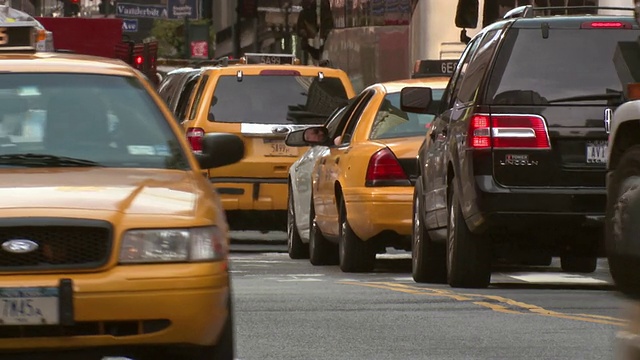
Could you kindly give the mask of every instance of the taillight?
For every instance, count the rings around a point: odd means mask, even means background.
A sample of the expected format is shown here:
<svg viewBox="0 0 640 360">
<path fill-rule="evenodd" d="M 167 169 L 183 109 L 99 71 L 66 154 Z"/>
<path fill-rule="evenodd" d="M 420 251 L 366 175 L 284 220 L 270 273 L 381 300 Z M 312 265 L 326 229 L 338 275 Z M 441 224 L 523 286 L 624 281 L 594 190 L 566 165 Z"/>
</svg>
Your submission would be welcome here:
<svg viewBox="0 0 640 360">
<path fill-rule="evenodd" d="M 400 163 L 394 153 L 388 148 L 383 148 L 372 155 L 369 162 L 366 175 L 366 186 L 394 186 L 411 185 L 410 181 Z"/>
<path fill-rule="evenodd" d="M 496 115 L 476 114 L 471 118 L 469 126 L 469 144 L 471 148 L 481 149 L 492 148 L 546 149 L 550 149 L 550 143 L 545 121 L 541 116 L 535 115 Z"/>
<path fill-rule="evenodd" d="M 202 139 L 204 135 L 205 134 L 203 129 L 201 128 L 188 128 L 186 132 L 186 135 L 193 152 L 197 153 L 201 153 L 202 151 Z"/>
<path fill-rule="evenodd" d="M 589 22 L 585 22 L 581 24 L 581 28 L 584 29 L 633 29 L 632 24 L 627 22 L 613 21 L 591 21 Z"/>
</svg>

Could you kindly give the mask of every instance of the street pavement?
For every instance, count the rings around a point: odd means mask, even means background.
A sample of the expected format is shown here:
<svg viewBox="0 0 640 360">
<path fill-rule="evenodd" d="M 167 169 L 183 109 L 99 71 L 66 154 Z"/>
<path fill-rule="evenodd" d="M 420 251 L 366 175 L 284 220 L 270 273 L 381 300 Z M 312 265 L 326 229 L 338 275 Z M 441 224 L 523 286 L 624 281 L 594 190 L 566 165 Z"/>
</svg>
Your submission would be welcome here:
<svg viewBox="0 0 640 360">
<path fill-rule="evenodd" d="M 626 301 L 613 291 L 606 261 L 602 259 L 594 274 L 568 274 L 560 271 L 558 258 L 548 267 L 495 269 L 489 289 L 453 289 L 443 284 L 416 284 L 411 278 L 410 253 L 390 250 L 390 254 L 379 255 L 376 269 L 373 273 L 355 274 L 342 273 L 337 266 L 315 267 L 306 260 L 291 260 L 286 253 L 286 247 L 280 244 L 232 244 L 231 267 L 235 306 L 238 360 L 297 359 L 549 359 L 614 359 L 615 333 L 624 326 Z"/>
</svg>

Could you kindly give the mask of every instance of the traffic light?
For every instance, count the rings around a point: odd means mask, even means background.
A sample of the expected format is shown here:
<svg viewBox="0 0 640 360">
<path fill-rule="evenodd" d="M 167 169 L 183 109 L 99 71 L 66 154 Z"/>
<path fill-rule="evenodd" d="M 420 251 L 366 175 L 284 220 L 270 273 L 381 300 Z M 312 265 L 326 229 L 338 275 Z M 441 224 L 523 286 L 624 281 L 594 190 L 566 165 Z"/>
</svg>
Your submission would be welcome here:
<svg viewBox="0 0 640 360">
<path fill-rule="evenodd" d="M 241 18 L 248 19 L 256 18 L 258 15 L 258 0 L 238 0 L 238 12 Z"/>
<path fill-rule="evenodd" d="M 80 0 L 63 0 L 63 16 L 66 17 L 71 17 L 78 16 L 80 12 Z"/>
</svg>

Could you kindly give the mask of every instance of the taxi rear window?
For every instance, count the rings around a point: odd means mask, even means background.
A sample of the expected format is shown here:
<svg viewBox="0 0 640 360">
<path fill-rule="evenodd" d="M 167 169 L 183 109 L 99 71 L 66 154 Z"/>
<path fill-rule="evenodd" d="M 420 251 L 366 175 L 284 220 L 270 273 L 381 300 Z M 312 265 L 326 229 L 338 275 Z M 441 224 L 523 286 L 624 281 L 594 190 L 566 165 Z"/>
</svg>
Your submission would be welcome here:
<svg viewBox="0 0 640 360">
<path fill-rule="evenodd" d="M 189 167 L 185 154 L 167 120 L 149 94 L 137 79 L 129 77 L 88 74 L 60 73 L 0 73 L 0 167 L 13 166 L 74 165 L 73 161 L 59 162 L 60 157 L 81 160 L 96 166 L 177 169 L 185 169 Z M 42 157 L 41 161 L 35 161 L 32 153 Z"/>
<path fill-rule="evenodd" d="M 325 77 L 321 80 L 317 77 L 307 76 L 260 75 L 253 76 L 245 75 L 241 82 L 234 76 L 222 76 L 218 79 L 214 92 L 214 98 L 210 101 L 209 120 L 219 122 L 273 124 L 323 124 L 331 113 L 337 108 L 345 105 L 348 100 L 347 94 L 342 82 L 339 78 Z"/>
</svg>

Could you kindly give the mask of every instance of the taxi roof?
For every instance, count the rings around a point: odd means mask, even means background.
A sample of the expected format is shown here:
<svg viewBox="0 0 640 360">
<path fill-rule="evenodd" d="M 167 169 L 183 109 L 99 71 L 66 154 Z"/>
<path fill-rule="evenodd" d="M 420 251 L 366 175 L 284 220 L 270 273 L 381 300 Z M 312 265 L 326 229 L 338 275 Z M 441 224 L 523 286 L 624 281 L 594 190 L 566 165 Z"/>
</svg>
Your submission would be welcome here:
<svg viewBox="0 0 640 360">
<path fill-rule="evenodd" d="M 435 77 L 421 78 L 402 80 L 386 82 L 379 84 L 384 87 L 386 91 L 390 93 L 397 92 L 401 91 L 401 89 L 407 86 L 419 86 L 430 87 L 436 89 L 445 89 L 450 79 L 450 77 L 441 76 L 443 77 Z"/>
<path fill-rule="evenodd" d="M 231 64 L 227 66 L 216 66 L 206 67 L 205 70 L 219 72 L 225 75 L 235 75 L 241 69 L 245 75 L 249 75 L 253 73 L 258 73 L 263 70 L 298 71 L 301 75 L 310 74 L 317 75 L 318 72 L 322 72 L 326 76 L 336 77 L 345 73 L 343 70 L 334 68 L 311 65 L 301 65 L 279 64 Z"/>
<path fill-rule="evenodd" d="M 105 75 L 136 76 L 135 70 L 124 62 L 118 59 L 113 59 L 87 55 L 45 52 L 27 53 L 4 53 L 0 52 L 0 64 L 4 72 L 52 73 L 50 72 L 67 73 L 81 73 Z"/>
</svg>

